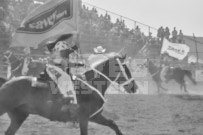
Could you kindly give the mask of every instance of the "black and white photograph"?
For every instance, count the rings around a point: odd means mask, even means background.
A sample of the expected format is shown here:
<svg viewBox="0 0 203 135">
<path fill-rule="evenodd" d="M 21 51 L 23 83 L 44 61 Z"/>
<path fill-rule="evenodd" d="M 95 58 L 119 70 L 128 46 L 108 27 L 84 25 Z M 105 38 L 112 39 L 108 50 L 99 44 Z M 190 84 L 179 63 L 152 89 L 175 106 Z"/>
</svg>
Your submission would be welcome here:
<svg viewBox="0 0 203 135">
<path fill-rule="evenodd" d="M 96 0 L 0 0 L 0 135 L 203 135 L 203 16 L 203 0 Z"/>
</svg>

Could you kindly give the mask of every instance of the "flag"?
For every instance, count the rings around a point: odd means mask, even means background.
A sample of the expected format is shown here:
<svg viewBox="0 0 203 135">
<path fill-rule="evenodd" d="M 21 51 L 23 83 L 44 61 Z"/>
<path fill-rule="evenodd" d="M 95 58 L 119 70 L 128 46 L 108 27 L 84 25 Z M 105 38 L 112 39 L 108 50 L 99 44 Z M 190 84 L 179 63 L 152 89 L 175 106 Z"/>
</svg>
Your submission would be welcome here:
<svg viewBox="0 0 203 135">
<path fill-rule="evenodd" d="M 51 37 L 60 36 L 66 34 L 76 33 L 77 32 L 78 16 L 79 8 L 78 10 L 79 5 L 78 0 L 50 0 L 32 11 L 23 21 L 13 37 L 12 40 L 10 47 L 30 47 L 37 48 L 40 43 L 45 40 Z"/>
<path fill-rule="evenodd" d="M 169 56 L 176 58 L 179 60 L 183 60 L 187 55 L 190 50 L 190 48 L 185 44 L 172 43 L 170 42 L 166 39 L 164 39 L 161 51 L 161 54 L 167 53 Z"/>
</svg>

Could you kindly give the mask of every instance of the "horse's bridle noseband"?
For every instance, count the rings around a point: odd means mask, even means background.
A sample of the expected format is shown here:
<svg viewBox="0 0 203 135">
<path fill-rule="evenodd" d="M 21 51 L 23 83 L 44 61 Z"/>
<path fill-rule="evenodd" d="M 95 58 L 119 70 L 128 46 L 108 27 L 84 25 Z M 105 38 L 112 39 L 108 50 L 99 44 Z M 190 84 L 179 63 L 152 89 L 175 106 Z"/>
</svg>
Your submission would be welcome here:
<svg viewBox="0 0 203 135">
<path fill-rule="evenodd" d="M 135 79 L 133 77 L 129 78 L 126 73 L 125 69 L 124 69 L 123 65 L 119 59 L 120 58 L 116 58 L 117 61 L 121 70 L 120 71 L 121 74 L 122 72 L 126 80 L 124 83 L 120 84 L 119 85 L 123 87 L 124 86 L 131 82 L 131 81 Z M 120 77 L 118 77 L 113 81 L 118 81 L 116 80 Z M 117 75 L 120 76 L 120 74 Z"/>
</svg>

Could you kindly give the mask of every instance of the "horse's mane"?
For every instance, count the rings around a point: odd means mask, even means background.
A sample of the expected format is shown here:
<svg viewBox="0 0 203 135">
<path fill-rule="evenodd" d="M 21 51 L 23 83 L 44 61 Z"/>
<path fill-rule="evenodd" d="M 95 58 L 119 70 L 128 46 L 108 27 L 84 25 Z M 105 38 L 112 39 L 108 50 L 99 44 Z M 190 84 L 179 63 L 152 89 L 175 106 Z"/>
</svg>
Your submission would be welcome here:
<svg viewBox="0 0 203 135">
<path fill-rule="evenodd" d="M 10 83 L 8 84 L 13 83 L 20 80 L 28 80 L 33 81 L 31 80 L 35 77 L 27 76 L 17 76 L 19 77 L 15 77 L 7 81 L 5 84 Z"/>
<path fill-rule="evenodd" d="M 117 57 L 121 57 L 122 56 L 118 53 L 114 52 L 109 52 L 111 53 L 107 53 L 106 56 L 110 59 Z"/>
<path fill-rule="evenodd" d="M 32 85 L 33 80 L 35 83 L 35 87 L 44 87 L 44 88 L 48 87 L 47 83 L 43 82 L 38 82 L 36 77 L 28 76 L 18 76 L 20 77 L 16 77 L 9 80 L 2 85 L 4 86 L 11 85 L 15 83 L 20 81 L 24 81 L 30 83 Z"/>
</svg>

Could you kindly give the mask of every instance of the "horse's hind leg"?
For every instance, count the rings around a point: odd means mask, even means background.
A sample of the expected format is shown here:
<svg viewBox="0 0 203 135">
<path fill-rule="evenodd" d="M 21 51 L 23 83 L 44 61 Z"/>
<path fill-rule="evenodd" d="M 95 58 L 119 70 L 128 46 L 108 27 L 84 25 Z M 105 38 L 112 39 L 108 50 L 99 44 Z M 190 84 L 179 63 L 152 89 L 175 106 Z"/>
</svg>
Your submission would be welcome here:
<svg viewBox="0 0 203 135">
<path fill-rule="evenodd" d="M 114 130 L 116 133 L 116 135 L 123 135 L 119 129 L 118 127 L 113 120 L 107 119 L 103 116 L 100 114 L 97 115 L 90 119 L 90 121 L 97 123 L 102 125 L 107 126 Z"/>
<path fill-rule="evenodd" d="M 183 85 L 181 83 L 180 85 L 180 89 L 182 92 L 182 89 Z"/>
<path fill-rule="evenodd" d="M 188 92 L 187 89 L 185 81 L 180 82 L 176 81 L 180 84 L 180 87 L 181 91 L 183 87 L 184 91 L 184 92 Z"/>
<path fill-rule="evenodd" d="M 22 124 L 26 119 L 28 116 L 28 114 L 21 111 L 22 110 L 16 109 L 11 112 L 8 112 L 8 116 L 10 117 L 11 122 L 9 127 L 5 133 L 5 135 L 15 135 L 15 134 Z"/>
<path fill-rule="evenodd" d="M 163 90 L 167 91 L 169 89 L 164 88 L 161 83 L 157 83 L 158 92 L 160 92 L 160 88 Z"/>
</svg>

